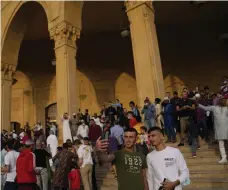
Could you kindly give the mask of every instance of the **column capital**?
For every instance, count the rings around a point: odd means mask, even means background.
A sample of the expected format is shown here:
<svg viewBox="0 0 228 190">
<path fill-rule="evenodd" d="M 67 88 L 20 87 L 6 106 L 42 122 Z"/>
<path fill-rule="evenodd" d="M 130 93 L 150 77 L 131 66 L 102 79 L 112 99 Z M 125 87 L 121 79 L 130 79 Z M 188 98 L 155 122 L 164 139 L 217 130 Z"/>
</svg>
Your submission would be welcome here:
<svg viewBox="0 0 228 190">
<path fill-rule="evenodd" d="M 2 79 L 3 80 L 5 80 L 12 81 L 13 77 L 13 73 L 14 74 L 16 70 L 16 66 L 14 65 L 9 64 L 5 63 L 2 63 L 1 69 Z"/>
<path fill-rule="evenodd" d="M 73 47 L 71 48 L 76 48 L 76 40 L 80 38 L 80 29 L 74 26 L 70 23 L 66 21 L 62 21 L 50 29 L 50 36 L 55 42 L 55 49 L 56 49 L 64 45 L 67 45 Z"/>
<path fill-rule="evenodd" d="M 140 5 L 145 5 L 149 8 L 154 12 L 154 7 L 153 9 L 152 1 L 125 1 L 126 12 L 128 12 L 136 8 L 142 6 Z"/>
</svg>

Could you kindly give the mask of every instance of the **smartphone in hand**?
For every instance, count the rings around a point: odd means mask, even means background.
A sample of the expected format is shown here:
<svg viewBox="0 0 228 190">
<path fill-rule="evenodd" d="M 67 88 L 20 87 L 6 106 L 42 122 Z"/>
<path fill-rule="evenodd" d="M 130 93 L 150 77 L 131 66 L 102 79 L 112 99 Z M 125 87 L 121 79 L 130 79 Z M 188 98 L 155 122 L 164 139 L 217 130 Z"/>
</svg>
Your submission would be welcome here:
<svg viewBox="0 0 228 190">
<path fill-rule="evenodd" d="M 109 132 L 108 131 L 104 131 L 103 133 L 102 131 L 101 139 L 104 140 L 108 140 L 109 134 Z"/>
</svg>

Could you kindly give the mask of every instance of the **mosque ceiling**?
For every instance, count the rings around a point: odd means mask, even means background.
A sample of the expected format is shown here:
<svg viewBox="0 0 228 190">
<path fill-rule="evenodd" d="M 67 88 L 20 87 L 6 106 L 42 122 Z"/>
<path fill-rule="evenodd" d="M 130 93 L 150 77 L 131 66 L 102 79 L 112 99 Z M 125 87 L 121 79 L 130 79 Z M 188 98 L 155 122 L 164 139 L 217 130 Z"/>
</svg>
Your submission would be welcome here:
<svg viewBox="0 0 228 190">
<path fill-rule="evenodd" d="M 165 2 L 161 2 L 158 1 L 154 2 L 155 12 L 155 21 L 156 25 L 171 25 L 176 27 L 191 26 L 196 24 L 201 25 L 211 25 L 216 24 L 223 25 L 228 19 L 228 2 L 207 2 L 201 5 L 194 4 L 187 1 Z M 82 16 L 82 26 L 83 34 L 89 34 L 98 32 L 111 31 L 118 31 L 127 24 L 127 16 L 123 12 L 122 8 L 124 3 L 119 1 L 115 2 L 103 2 L 101 1 L 97 2 L 91 1 L 89 2 L 85 2 L 83 9 Z M 48 38 L 47 23 L 44 12 L 41 10 L 35 10 L 33 15 L 28 26 L 27 32 L 25 36 L 25 40 L 46 39 Z"/>
</svg>

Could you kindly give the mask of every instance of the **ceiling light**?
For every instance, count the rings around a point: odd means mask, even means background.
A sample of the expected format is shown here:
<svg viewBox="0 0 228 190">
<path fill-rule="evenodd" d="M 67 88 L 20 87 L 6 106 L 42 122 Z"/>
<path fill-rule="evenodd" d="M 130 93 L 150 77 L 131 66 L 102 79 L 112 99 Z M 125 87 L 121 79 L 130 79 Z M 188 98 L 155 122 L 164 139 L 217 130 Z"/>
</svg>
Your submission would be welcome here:
<svg viewBox="0 0 228 190">
<path fill-rule="evenodd" d="M 122 33 L 120 33 L 123 38 L 128 37 L 130 33 L 129 29 L 125 28 L 120 32 Z"/>
<path fill-rule="evenodd" d="M 56 66 L 56 60 L 54 60 L 56 59 L 52 60 L 51 64 L 53 65 L 51 66 Z"/>
</svg>

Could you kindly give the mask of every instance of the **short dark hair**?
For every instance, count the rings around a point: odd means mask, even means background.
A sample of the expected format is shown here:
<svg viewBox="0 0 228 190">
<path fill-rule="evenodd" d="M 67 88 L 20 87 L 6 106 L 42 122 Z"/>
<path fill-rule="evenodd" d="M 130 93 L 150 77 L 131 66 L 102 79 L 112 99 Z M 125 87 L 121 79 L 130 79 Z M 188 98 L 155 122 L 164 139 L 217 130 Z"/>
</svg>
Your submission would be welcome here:
<svg viewBox="0 0 228 190">
<path fill-rule="evenodd" d="M 128 115 L 129 114 L 135 115 L 134 114 L 132 111 L 128 111 Z"/>
<path fill-rule="evenodd" d="M 178 95 L 178 93 L 179 92 L 175 91 L 174 90 L 173 95 Z"/>
<path fill-rule="evenodd" d="M 157 131 L 164 135 L 164 131 L 159 127 L 153 127 L 148 130 L 148 134 L 152 132 L 153 131 Z"/>
<path fill-rule="evenodd" d="M 14 142 L 11 140 L 9 140 L 6 145 L 8 149 L 12 150 L 14 147 Z"/>
<path fill-rule="evenodd" d="M 127 130 L 126 128 L 124 132 L 135 132 L 137 137 L 138 133 L 136 129 L 134 128 L 127 128 Z"/>
<path fill-rule="evenodd" d="M 24 145 L 26 149 L 27 148 L 31 148 L 31 145 Z"/>
<path fill-rule="evenodd" d="M 147 132 L 147 128 L 144 126 L 142 126 L 139 128 Z"/>
<path fill-rule="evenodd" d="M 60 146 L 58 148 L 57 146 L 57 151 L 62 151 L 63 148 Z"/>
<path fill-rule="evenodd" d="M 209 86 L 204 86 L 204 90 L 209 90 Z"/>
<path fill-rule="evenodd" d="M 135 105 L 134 101 L 130 101 L 129 104 Z"/>
<path fill-rule="evenodd" d="M 120 123 L 120 119 L 116 119 L 118 120 L 115 120 L 114 124 L 115 122 L 115 125 L 119 125 Z"/>
<path fill-rule="evenodd" d="M 104 123 L 109 124 L 110 124 L 112 123 L 108 120 Z"/>
<path fill-rule="evenodd" d="M 79 145 L 82 144 L 80 140 L 78 139 L 77 138 L 74 142 L 75 145 Z"/>
<path fill-rule="evenodd" d="M 155 102 L 160 103 L 161 101 L 161 99 L 159 98 L 155 98 Z"/>
<path fill-rule="evenodd" d="M 64 149 L 68 149 L 68 144 L 67 143 L 63 143 L 63 147 Z"/>
<path fill-rule="evenodd" d="M 88 141 L 89 141 L 89 138 L 88 137 L 84 137 L 83 140 Z"/>
<path fill-rule="evenodd" d="M 117 99 L 115 100 L 119 102 L 119 99 Z"/>
</svg>

